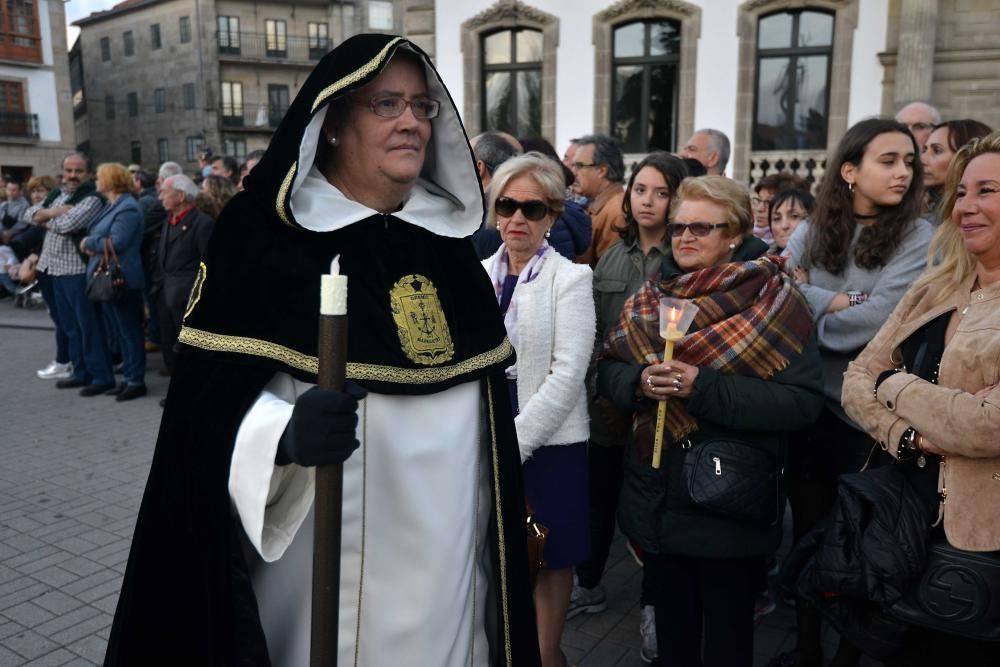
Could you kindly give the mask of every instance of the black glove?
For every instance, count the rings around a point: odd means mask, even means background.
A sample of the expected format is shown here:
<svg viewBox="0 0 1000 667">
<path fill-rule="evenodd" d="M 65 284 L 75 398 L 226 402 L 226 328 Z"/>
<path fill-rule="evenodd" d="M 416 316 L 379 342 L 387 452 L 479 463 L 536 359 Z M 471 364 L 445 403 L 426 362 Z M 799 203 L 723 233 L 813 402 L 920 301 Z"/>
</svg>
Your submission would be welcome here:
<svg viewBox="0 0 1000 667">
<path fill-rule="evenodd" d="M 360 444 L 356 437 L 357 415 L 358 402 L 368 394 L 361 385 L 348 380 L 342 391 L 313 388 L 299 396 L 295 403 L 291 418 L 280 439 L 275 460 L 277 465 L 297 464 L 301 466 L 311 466 L 337 464 L 346 460 Z"/>
</svg>

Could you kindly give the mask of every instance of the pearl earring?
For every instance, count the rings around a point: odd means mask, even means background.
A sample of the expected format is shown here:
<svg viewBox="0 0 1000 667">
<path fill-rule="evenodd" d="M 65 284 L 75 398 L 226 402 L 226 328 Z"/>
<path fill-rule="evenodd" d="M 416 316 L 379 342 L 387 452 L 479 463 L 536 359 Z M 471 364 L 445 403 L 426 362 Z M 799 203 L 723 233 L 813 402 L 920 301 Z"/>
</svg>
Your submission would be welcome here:
<svg viewBox="0 0 1000 667">
<path fill-rule="evenodd" d="M 729 244 L 729 249 L 731 250 L 735 250 L 736 248 L 736 244 L 733 242 Z"/>
<path fill-rule="evenodd" d="M 551 237 L 551 231 L 549 230 L 547 230 L 545 234 L 545 238 L 547 239 Z"/>
<path fill-rule="evenodd" d="M 339 141 L 336 137 L 330 136 L 327 139 L 330 146 L 334 147 L 338 146 L 339 142 Z"/>
</svg>

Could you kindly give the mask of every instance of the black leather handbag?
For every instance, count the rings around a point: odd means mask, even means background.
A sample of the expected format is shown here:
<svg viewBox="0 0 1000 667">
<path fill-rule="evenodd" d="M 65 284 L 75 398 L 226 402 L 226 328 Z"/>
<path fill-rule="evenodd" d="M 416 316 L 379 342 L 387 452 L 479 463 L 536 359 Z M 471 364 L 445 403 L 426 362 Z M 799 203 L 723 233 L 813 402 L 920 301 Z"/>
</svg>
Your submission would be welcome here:
<svg viewBox="0 0 1000 667">
<path fill-rule="evenodd" d="M 103 255 L 94 272 L 86 284 L 85 292 L 89 300 L 97 302 L 111 302 L 123 299 L 128 288 L 126 280 L 122 272 L 118 258 L 110 238 L 105 238 Z"/>
<path fill-rule="evenodd" d="M 997 552 L 981 553 L 960 550 L 941 540 L 929 546 L 926 568 L 919 583 L 908 590 L 889 610 L 892 616 L 909 624 L 980 641 L 1000 642 L 1000 556 Z"/>
<path fill-rule="evenodd" d="M 782 469 L 774 453 L 757 445 L 744 441 L 720 438 L 692 444 L 687 441 L 682 474 L 687 491 L 692 501 L 703 509 L 733 518 L 742 519 L 770 525 L 776 522 L 780 514 Z"/>
</svg>

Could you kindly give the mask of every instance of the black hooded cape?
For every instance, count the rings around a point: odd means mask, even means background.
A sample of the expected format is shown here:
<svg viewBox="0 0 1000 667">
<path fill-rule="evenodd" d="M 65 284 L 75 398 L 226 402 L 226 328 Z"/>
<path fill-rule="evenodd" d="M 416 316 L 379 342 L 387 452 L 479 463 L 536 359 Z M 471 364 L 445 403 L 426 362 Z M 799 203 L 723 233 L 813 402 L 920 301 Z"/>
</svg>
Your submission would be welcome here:
<svg viewBox="0 0 1000 667">
<path fill-rule="evenodd" d="M 246 180 L 246 191 L 237 195 L 221 214 L 190 298 L 181 335 L 182 349 L 173 375 L 104 663 L 109 667 L 164 665 L 270 665 L 269 657 L 241 545 L 242 528 L 231 507 L 227 485 L 235 436 L 244 416 L 273 374 L 282 371 L 308 383 L 316 380 L 320 275 L 329 271 L 331 257 L 341 254 L 341 271 L 349 277 L 348 303 L 349 323 L 348 376 L 376 393 L 421 395 L 435 393 L 463 382 L 479 381 L 482 388 L 484 460 L 489 466 L 492 503 L 488 526 L 491 581 L 485 618 L 492 665 L 527 667 L 539 664 L 534 614 L 526 564 L 524 501 L 515 431 L 503 371 L 514 359 L 493 290 L 468 238 L 441 236 L 390 215 L 378 215 L 330 232 L 313 232 L 297 224 L 291 206 L 292 184 L 298 165 L 300 143 L 313 114 L 325 112 L 325 103 L 371 82 L 398 48 L 405 47 L 422 57 L 429 80 L 437 75 L 425 54 L 402 37 L 362 35 L 349 39 L 319 62 L 294 100 L 261 161 Z M 432 355 L 415 354 L 393 314 L 392 290 L 425 291 L 434 288 L 451 340 Z M 470 149 L 467 163 L 446 166 L 476 176 Z M 446 414 L 429 415 L 429 425 Z"/>
</svg>

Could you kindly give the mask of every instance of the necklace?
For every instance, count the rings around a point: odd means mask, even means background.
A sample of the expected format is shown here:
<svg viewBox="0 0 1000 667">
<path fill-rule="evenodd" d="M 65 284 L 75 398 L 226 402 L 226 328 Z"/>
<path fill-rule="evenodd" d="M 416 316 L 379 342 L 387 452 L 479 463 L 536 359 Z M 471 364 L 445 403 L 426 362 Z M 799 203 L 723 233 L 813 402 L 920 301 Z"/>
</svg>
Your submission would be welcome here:
<svg viewBox="0 0 1000 667">
<path fill-rule="evenodd" d="M 858 219 L 865 220 L 876 219 L 879 215 L 878 213 L 869 215 L 864 215 L 856 213 L 853 213 L 853 218 Z"/>
</svg>

